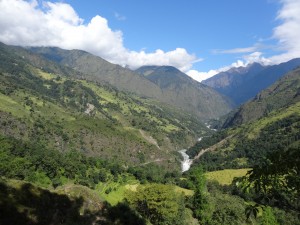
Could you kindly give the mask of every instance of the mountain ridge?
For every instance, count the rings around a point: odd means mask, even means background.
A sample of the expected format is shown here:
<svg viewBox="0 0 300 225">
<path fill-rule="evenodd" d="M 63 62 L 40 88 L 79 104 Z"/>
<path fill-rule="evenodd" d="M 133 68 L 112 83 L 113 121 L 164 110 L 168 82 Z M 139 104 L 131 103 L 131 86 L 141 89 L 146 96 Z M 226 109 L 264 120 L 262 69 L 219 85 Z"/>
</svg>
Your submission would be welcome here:
<svg viewBox="0 0 300 225">
<path fill-rule="evenodd" d="M 250 64 L 246 67 L 233 68 L 227 71 L 219 73 L 213 77 L 202 82 L 213 88 L 223 94 L 227 96 L 231 99 L 238 105 L 246 102 L 255 96 L 255 95 L 275 82 L 285 74 L 300 65 L 300 58 L 296 58 L 291 60 L 277 65 L 269 66 L 263 66 L 257 63 Z"/>
<path fill-rule="evenodd" d="M 191 107 L 193 106 L 200 111 L 206 112 L 212 115 L 217 115 L 213 109 L 219 108 L 215 105 L 225 106 L 222 102 L 222 98 L 230 105 L 232 106 L 231 101 L 225 97 L 219 98 L 214 96 L 217 96 L 215 91 L 207 86 L 196 81 L 191 78 L 176 68 L 171 66 L 143 66 L 135 71 L 147 78 L 147 79 L 156 84 L 161 88 L 164 93 L 175 92 L 177 97 L 181 102 L 185 102 L 185 107 Z M 209 104 L 213 107 L 207 107 L 206 104 Z"/>
<path fill-rule="evenodd" d="M 86 79 L 95 79 L 101 82 L 106 82 L 116 87 L 121 90 L 132 92 L 142 96 L 158 99 L 160 101 L 197 115 L 202 120 L 213 118 L 217 118 L 220 116 L 225 114 L 230 111 L 232 107 L 228 99 L 203 84 L 199 85 L 199 88 L 206 89 L 202 91 L 202 96 L 198 95 L 194 98 L 194 94 L 187 91 L 180 93 L 185 96 L 180 96 L 171 88 L 162 90 L 160 86 L 141 75 L 135 72 L 117 65 L 108 63 L 108 62 L 98 57 L 86 52 L 78 50 L 65 50 L 57 48 L 39 47 L 30 47 L 31 51 L 46 57 L 50 60 L 55 60 L 62 65 L 65 65 L 86 75 Z M 216 101 L 216 104 L 209 104 L 206 99 L 208 98 L 212 102 Z M 210 93 L 205 97 L 205 92 Z"/>
<path fill-rule="evenodd" d="M 227 118 L 223 125 L 224 128 L 228 127 L 235 126 L 254 121 L 268 114 L 274 110 L 279 109 L 283 107 L 287 107 L 292 104 L 300 100 L 300 82 L 299 78 L 300 72 L 300 67 L 285 75 L 272 85 L 259 93 L 253 99 L 239 107 L 235 113 Z"/>
</svg>

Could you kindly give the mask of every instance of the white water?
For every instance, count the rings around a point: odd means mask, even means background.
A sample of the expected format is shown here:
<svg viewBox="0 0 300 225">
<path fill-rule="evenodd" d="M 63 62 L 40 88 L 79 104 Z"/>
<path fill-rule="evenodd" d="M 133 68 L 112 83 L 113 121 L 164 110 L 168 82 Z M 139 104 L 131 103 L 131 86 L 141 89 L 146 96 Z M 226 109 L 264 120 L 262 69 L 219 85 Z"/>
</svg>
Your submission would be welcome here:
<svg viewBox="0 0 300 225">
<path fill-rule="evenodd" d="M 211 128 L 211 125 L 210 125 L 206 123 L 205 122 L 206 127 L 211 130 L 214 131 L 218 131 L 215 129 Z"/>
<path fill-rule="evenodd" d="M 181 162 L 181 171 L 184 172 L 189 170 L 192 163 L 192 161 L 186 153 L 186 151 L 188 150 L 184 149 L 179 151 L 178 152 L 182 155 L 183 159 Z"/>
</svg>

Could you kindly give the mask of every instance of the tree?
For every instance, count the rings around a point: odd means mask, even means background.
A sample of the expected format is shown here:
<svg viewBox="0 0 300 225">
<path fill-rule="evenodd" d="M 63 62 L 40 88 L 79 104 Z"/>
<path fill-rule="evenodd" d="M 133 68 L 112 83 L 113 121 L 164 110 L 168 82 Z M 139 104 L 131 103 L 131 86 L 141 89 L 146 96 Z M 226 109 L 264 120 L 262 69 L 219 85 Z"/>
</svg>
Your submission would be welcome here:
<svg viewBox="0 0 300 225">
<path fill-rule="evenodd" d="M 251 220 L 251 216 L 253 216 L 256 220 L 259 210 L 259 205 L 256 204 L 254 205 L 251 204 L 247 206 L 245 210 L 245 213 L 247 220 Z"/>
<path fill-rule="evenodd" d="M 262 202 L 268 204 L 276 204 L 281 207 L 289 208 L 295 210 L 299 212 L 300 210 L 299 205 L 300 201 L 299 197 L 300 191 L 300 152 L 299 143 L 290 147 L 283 151 L 277 151 L 269 155 L 268 156 L 264 163 L 256 166 L 250 171 L 245 179 L 248 183 L 248 186 L 253 186 L 256 193 L 263 194 L 269 202 Z"/>
<path fill-rule="evenodd" d="M 194 215 L 197 219 L 203 223 L 204 223 L 210 220 L 210 215 L 208 215 L 209 207 L 208 199 L 207 194 L 205 191 L 206 185 L 206 180 L 202 167 L 195 167 L 190 170 L 188 177 L 188 181 L 189 185 L 194 191 L 194 195 L 192 198 L 192 208 Z"/>
<path fill-rule="evenodd" d="M 132 191 L 128 192 L 126 198 L 129 204 L 136 210 L 145 218 L 149 220 L 152 224 L 183 224 L 184 204 L 183 195 L 178 193 L 174 190 L 174 186 L 169 185 L 157 184 L 148 184 L 143 186 L 139 186 L 136 192 Z"/>
<path fill-rule="evenodd" d="M 276 219 L 274 215 L 273 211 L 271 207 L 265 207 L 263 211 L 262 219 L 261 224 L 262 225 L 279 225 L 279 224 Z"/>
</svg>

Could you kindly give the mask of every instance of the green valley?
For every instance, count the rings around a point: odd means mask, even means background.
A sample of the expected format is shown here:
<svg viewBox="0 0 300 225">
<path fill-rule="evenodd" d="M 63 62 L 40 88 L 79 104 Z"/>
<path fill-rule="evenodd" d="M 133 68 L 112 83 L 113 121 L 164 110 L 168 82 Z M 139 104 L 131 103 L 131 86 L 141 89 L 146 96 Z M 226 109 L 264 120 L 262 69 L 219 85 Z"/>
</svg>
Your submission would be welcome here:
<svg viewBox="0 0 300 225">
<path fill-rule="evenodd" d="M 224 117 L 217 118 L 230 110 L 231 101 L 204 85 L 197 83 L 175 68 L 166 66 L 147 66 L 134 71 L 109 63 L 86 52 L 75 50 L 69 51 L 56 48 L 25 48 L 0 44 L 0 224 L 88 224 L 164 224 L 204 224 L 208 225 L 223 224 L 286 224 L 299 225 L 299 153 L 300 135 L 299 68 L 289 73 L 267 89 L 257 94 L 255 98 Z M 178 150 L 187 149 L 191 167 L 186 173 L 180 170 L 181 156 Z M 209 129 L 213 124 L 218 124 L 219 130 Z"/>
<path fill-rule="evenodd" d="M 6 64 L 1 67 L 1 133 L 28 141 L 34 139 L 44 143 L 48 146 L 63 151 L 75 149 L 89 155 L 95 155 L 120 161 L 128 165 L 139 164 L 154 161 L 158 159 L 164 161 L 168 168 L 168 160 L 171 166 L 176 165 L 176 154 L 173 154 L 174 150 L 191 145 L 197 137 L 210 131 L 196 119 L 196 117 L 151 99 L 139 97 L 133 94 L 124 92 L 106 84 L 70 78 L 66 75 L 47 72 L 31 65 L 25 60 L 11 53 L 8 54 L 4 47 L 2 57 Z"/>
</svg>

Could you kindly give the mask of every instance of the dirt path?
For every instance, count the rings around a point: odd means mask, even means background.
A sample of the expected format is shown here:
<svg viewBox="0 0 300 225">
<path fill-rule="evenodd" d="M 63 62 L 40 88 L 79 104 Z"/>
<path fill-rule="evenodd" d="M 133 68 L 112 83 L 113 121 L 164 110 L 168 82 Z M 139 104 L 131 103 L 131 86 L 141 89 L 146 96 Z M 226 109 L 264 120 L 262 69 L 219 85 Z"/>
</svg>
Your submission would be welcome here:
<svg viewBox="0 0 300 225">
<path fill-rule="evenodd" d="M 194 157 L 193 161 L 194 161 L 198 159 L 205 153 L 209 151 L 213 151 L 217 149 L 219 147 L 223 146 L 226 141 L 231 138 L 232 138 L 233 135 L 231 135 L 229 136 L 217 143 L 213 145 L 208 148 L 200 150 L 200 152 Z"/>
<path fill-rule="evenodd" d="M 139 131 L 140 133 L 143 137 L 145 139 L 150 143 L 154 145 L 159 149 L 160 149 L 160 148 L 157 142 L 152 136 L 148 136 L 144 131 L 140 129 Z"/>
<path fill-rule="evenodd" d="M 142 166 L 155 162 L 167 161 L 166 160 L 168 159 L 161 159 L 160 158 L 150 161 L 140 164 Z"/>
</svg>

